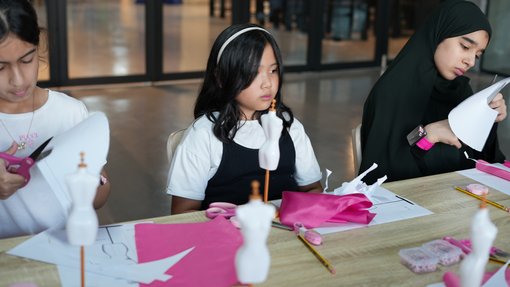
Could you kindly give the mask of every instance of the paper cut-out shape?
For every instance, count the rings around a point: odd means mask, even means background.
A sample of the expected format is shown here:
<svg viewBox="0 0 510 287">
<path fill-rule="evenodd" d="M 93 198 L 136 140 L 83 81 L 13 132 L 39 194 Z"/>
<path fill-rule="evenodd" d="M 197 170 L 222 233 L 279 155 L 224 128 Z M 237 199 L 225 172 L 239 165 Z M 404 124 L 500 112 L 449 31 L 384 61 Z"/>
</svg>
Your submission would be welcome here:
<svg viewBox="0 0 510 287">
<path fill-rule="evenodd" d="M 344 195 L 356 193 L 361 193 L 365 194 L 368 199 L 372 201 L 373 194 L 377 187 L 381 185 L 386 181 L 387 177 L 386 175 L 380 178 L 373 184 L 369 186 L 361 180 L 366 176 L 366 175 L 378 167 L 377 163 L 373 163 L 371 167 L 349 182 L 345 182 L 339 187 L 333 190 L 332 194 L 339 195 Z M 328 186 L 328 178 L 331 173 L 328 169 L 327 172 L 326 187 Z M 326 193 L 326 189 L 324 190 Z"/>
<path fill-rule="evenodd" d="M 178 252 L 191 246 L 196 247 L 185 258 L 166 272 L 172 275 L 171 283 L 157 282 L 151 283 L 150 287 L 163 286 L 206 286 L 210 287 L 231 286 L 237 283 L 237 279 L 234 262 L 235 254 L 242 242 L 242 238 L 239 230 L 223 217 L 216 217 L 215 219 L 201 223 L 165 224 L 139 224 L 135 225 L 136 246 L 139 262 L 145 262 L 155 260 Z"/>
<path fill-rule="evenodd" d="M 152 260 L 147 260 L 137 264 L 131 260 L 100 260 L 106 256 L 110 256 L 113 254 L 104 254 L 109 252 L 102 248 L 106 245 L 99 235 L 94 245 L 84 247 L 88 255 L 85 259 L 85 269 L 88 273 L 92 273 L 115 278 L 121 278 L 125 280 L 148 284 L 156 280 L 163 281 L 169 280 L 174 275 L 166 274 L 168 270 L 190 254 L 193 254 L 194 246 L 189 246 L 180 248 L 176 248 L 175 252 L 166 254 Z M 7 252 L 8 254 L 23 257 L 72 268 L 80 268 L 78 246 L 68 245 L 65 230 L 55 230 L 48 230 L 30 238 Z M 126 257 L 125 253 L 122 257 Z"/>
</svg>

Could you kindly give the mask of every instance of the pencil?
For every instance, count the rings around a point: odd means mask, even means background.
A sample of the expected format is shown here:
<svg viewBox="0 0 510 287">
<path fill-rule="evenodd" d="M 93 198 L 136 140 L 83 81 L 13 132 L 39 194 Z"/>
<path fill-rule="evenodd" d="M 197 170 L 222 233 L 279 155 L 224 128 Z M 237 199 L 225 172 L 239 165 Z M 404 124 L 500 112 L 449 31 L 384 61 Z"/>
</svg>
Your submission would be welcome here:
<svg viewBox="0 0 510 287">
<path fill-rule="evenodd" d="M 300 234 L 297 235 L 297 236 L 305 245 L 317 258 L 332 274 L 336 274 L 336 271 L 334 267 L 330 264 L 328 260 L 321 255 L 309 242 L 307 242 L 305 238 Z"/>
<path fill-rule="evenodd" d="M 492 256 L 490 256 L 489 259 L 490 262 L 492 262 L 504 265 L 505 263 L 506 265 L 506 261 L 500 259 Z"/>
<path fill-rule="evenodd" d="M 507 211 L 505 212 L 510 212 L 510 210 L 509 208 L 505 206 L 490 200 L 486 199 L 485 198 L 486 203 L 502 210 Z M 455 189 L 466 194 L 475 198 L 483 201 L 484 200 L 483 197 L 475 194 L 457 186 L 455 186 Z"/>
</svg>

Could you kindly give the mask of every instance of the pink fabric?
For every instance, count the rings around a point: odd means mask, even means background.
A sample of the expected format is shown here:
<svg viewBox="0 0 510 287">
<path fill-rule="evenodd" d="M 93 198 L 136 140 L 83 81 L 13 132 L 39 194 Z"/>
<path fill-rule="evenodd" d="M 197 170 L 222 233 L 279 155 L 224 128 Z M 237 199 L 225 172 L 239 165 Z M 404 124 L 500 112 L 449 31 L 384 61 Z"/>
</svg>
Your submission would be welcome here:
<svg viewBox="0 0 510 287">
<path fill-rule="evenodd" d="M 351 222 L 367 224 L 374 218 L 375 214 L 366 210 L 372 206 L 372 202 L 363 194 L 352 194 L 340 196 L 336 195 L 298 192 L 292 192 L 284 191 L 280 211 L 280 221 L 284 224 L 291 227 L 296 223 L 301 223 L 307 228 L 313 228 L 321 226 L 324 222 L 332 222 L 336 223 L 347 222 Z"/>
<path fill-rule="evenodd" d="M 445 283 L 446 287 L 461 287 L 460 277 L 455 273 L 450 271 L 447 271 L 443 276 L 443 282 Z M 491 276 L 497 272 L 497 271 L 493 272 L 486 272 L 483 277 L 482 281 L 482 285 L 491 278 Z M 507 285 L 507 287 L 510 282 L 510 269 L 507 269 L 505 275 Z"/>
<path fill-rule="evenodd" d="M 510 161 L 506 160 L 504 162 L 504 166 L 506 166 L 506 167 L 510 168 Z"/>
<path fill-rule="evenodd" d="M 427 151 L 431 149 L 434 145 L 435 144 L 430 142 L 424 137 L 418 141 L 416 145 L 421 149 Z"/>
<path fill-rule="evenodd" d="M 510 172 L 507 171 L 493 166 L 489 163 L 483 160 L 477 160 L 476 167 L 476 169 L 496 176 L 504 179 L 510 181 Z"/>
<path fill-rule="evenodd" d="M 166 282 L 156 281 L 150 284 L 139 284 L 143 286 L 232 286 L 238 282 L 235 269 L 235 255 L 242 242 L 242 237 L 239 230 L 234 227 L 229 221 L 222 217 L 217 217 L 213 220 L 202 223 L 174 224 L 135 224 L 135 238 L 139 263 L 147 262 L 168 257 L 195 246 L 195 248 L 176 264 L 169 269 L 166 273 L 174 276 Z"/>
</svg>

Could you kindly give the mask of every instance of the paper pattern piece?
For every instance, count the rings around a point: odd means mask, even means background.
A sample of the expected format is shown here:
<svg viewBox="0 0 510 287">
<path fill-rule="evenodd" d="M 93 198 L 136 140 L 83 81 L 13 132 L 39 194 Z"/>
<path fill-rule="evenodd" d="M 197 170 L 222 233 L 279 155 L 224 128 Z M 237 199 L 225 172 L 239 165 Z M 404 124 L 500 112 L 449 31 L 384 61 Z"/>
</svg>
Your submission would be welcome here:
<svg viewBox="0 0 510 287">
<path fill-rule="evenodd" d="M 456 172 L 466 177 L 470 178 L 483 184 L 499 191 L 508 195 L 510 195 L 510 181 L 492 175 L 473 168 L 473 169 L 462 170 Z M 492 165 L 510 172 L 510 168 L 507 167 L 500 163 L 492 164 Z"/>
<path fill-rule="evenodd" d="M 135 228 L 136 246 L 140 263 L 156 260 L 175 254 L 188 248 L 195 247 L 192 251 L 177 264 L 170 268 L 166 273 L 172 275 L 172 279 L 167 284 L 156 281 L 149 285 L 140 285 L 144 286 L 187 286 L 232 286 L 238 282 L 235 269 L 235 255 L 242 242 L 242 237 L 239 231 L 227 220 L 222 217 L 217 217 L 209 222 L 199 223 L 177 224 L 137 224 Z"/>
<path fill-rule="evenodd" d="M 109 146 L 110 134 L 108 121 L 104 113 L 98 112 L 90 114 L 88 118 L 84 120 L 74 127 L 64 133 L 54 137 L 44 151 L 52 150 L 50 154 L 36 163 L 37 167 L 61 203 L 69 203 L 63 208 L 67 211 L 71 204 L 71 198 L 67 190 L 67 186 L 65 180 L 67 175 L 73 173 L 76 169 L 77 164 L 80 160 L 80 152 L 84 152 L 87 160 L 87 168 L 88 172 L 99 177 L 99 173 L 106 162 Z"/>
<path fill-rule="evenodd" d="M 325 234 L 344 231 L 359 228 L 408 219 L 433 214 L 432 212 L 407 199 L 403 198 L 388 190 L 380 186 L 378 186 L 371 198 L 373 206 L 367 210 L 376 214 L 372 221 L 368 224 L 362 224 L 349 222 L 340 224 L 336 223 L 325 223 L 320 227 L 314 229 L 321 234 Z"/>
<path fill-rule="evenodd" d="M 489 107 L 488 103 L 510 82 L 510 77 L 502 80 L 476 93 L 465 100 L 456 107 L 449 113 L 448 118 L 449 125 L 454 133 L 461 141 L 477 151 L 482 151 L 491 129 L 497 116 L 498 112 Z"/>
<path fill-rule="evenodd" d="M 372 196 L 377 187 L 382 185 L 387 179 L 386 175 L 380 178 L 378 178 L 376 182 L 371 185 L 368 185 L 364 182 L 362 180 L 366 175 L 377 168 L 379 166 L 374 162 L 371 167 L 365 171 L 349 182 L 345 182 L 339 187 L 333 190 L 332 194 L 339 195 L 344 195 L 357 193 L 361 193 L 365 195 L 369 200 L 372 200 Z M 327 185 L 328 178 L 331 172 L 327 169 L 326 187 Z M 323 192 L 328 192 L 325 188 Z"/>
<path fill-rule="evenodd" d="M 85 247 L 85 259 L 87 284 L 99 286 L 110 286 L 105 283 L 114 280 L 122 280 L 126 283 L 132 282 L 149 283 L 157 279 L 163 281 L 170 279 L 171 275 L 164 273 L 171 267 L 193 250 L 193 246 L 179 251 L 166 257 L 161 257 L 153 261 L 137 264 L 137 256 L 134 241 L 134 234 L 132 225 L 117 225 L 100 227 L 96 241 L 93 245 Z M 70 268 L 79 274 L 80 263 L 79 246 L 73 246 L 68 244 L 65 230 L 56 229 L 43 232 L 29 239 L 7 252 L 8 254 L 28 258 L 61 266 L 65 269 Z M 68 277 L 62 279 L 63 286 L 75 286 L 79 280 L 79 275 L 73 279 Z M 89 282 L 90 278 L 101 281 L 97 282 Z M 106 279 L 103 277 L 111 277 Z"/>
</svg>

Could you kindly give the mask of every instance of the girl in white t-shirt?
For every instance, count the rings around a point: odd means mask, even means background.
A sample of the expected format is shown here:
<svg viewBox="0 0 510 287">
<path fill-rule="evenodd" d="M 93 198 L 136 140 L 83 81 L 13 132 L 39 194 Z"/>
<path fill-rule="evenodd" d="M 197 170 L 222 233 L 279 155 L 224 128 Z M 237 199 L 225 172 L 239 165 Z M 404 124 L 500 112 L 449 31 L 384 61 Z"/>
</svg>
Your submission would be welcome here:
<svg viewBox="0 0 510 287">
<path fill-rule="evenodd" d="M 255 178 L 263 183 L 265 170 L 260 168 L 258 160 L 258 150 L 266 140 L 264 132 L 259 122 L 261 114 L 267 113 L 273 99 L 276 99 L 276 115 L 283 120 L 283 130 L 279 140 L 280 158 L 278 168 L 270 173 L 269 200 L 281 198 L 282 191 L 322 192 L 320 169 L 310 142 L 301 123 L 293 117 L 291 110 L 281 100 L 282 72 L 283 65 L 280 51 L 275 40 L 267 30 L 254 24 L 241 24 L 228 27 L 217 38 L 211 51 L 203 84 L 195 105 L 194 113 L 195 121 L 186 131 L 180 144 L 177 148 L 170 167 L 167 193 L 172 195 L 172 214 L 207 208 L 211 202 L 221 201 L 242 204 L 247 202 L 251 191 L 250 184 Z"/>
<path fill-rule="evenodd" d="M 64 132 L 80 122 L 89 115 L 83 103 L 62 93 L 41 89 L 37 84 L 39 61 L 39 41 L 40 31 L 35 10 L 28 0 L 0 0 L 0 151 L 20 158 L 27 157 L 41 144 L 49 138 Z M 25 185 L 25 178 L 8 169 L 6 161 L 0 158 L 0 238 L 36 233 L 51 227 L 65 223 L 70 201 L 63 202 L 50 188 L 33 188 Z M 103 171 L 103 184 L 98 189 L 94 203 L 95 208 L 101 207 L 105 202 L 109 193 L 110 186 Z M 42 181 L 40 184 L 30 186 L 44 186 Z M 31 182 L 39 179 L 32 177 Z"/>
</svg>

